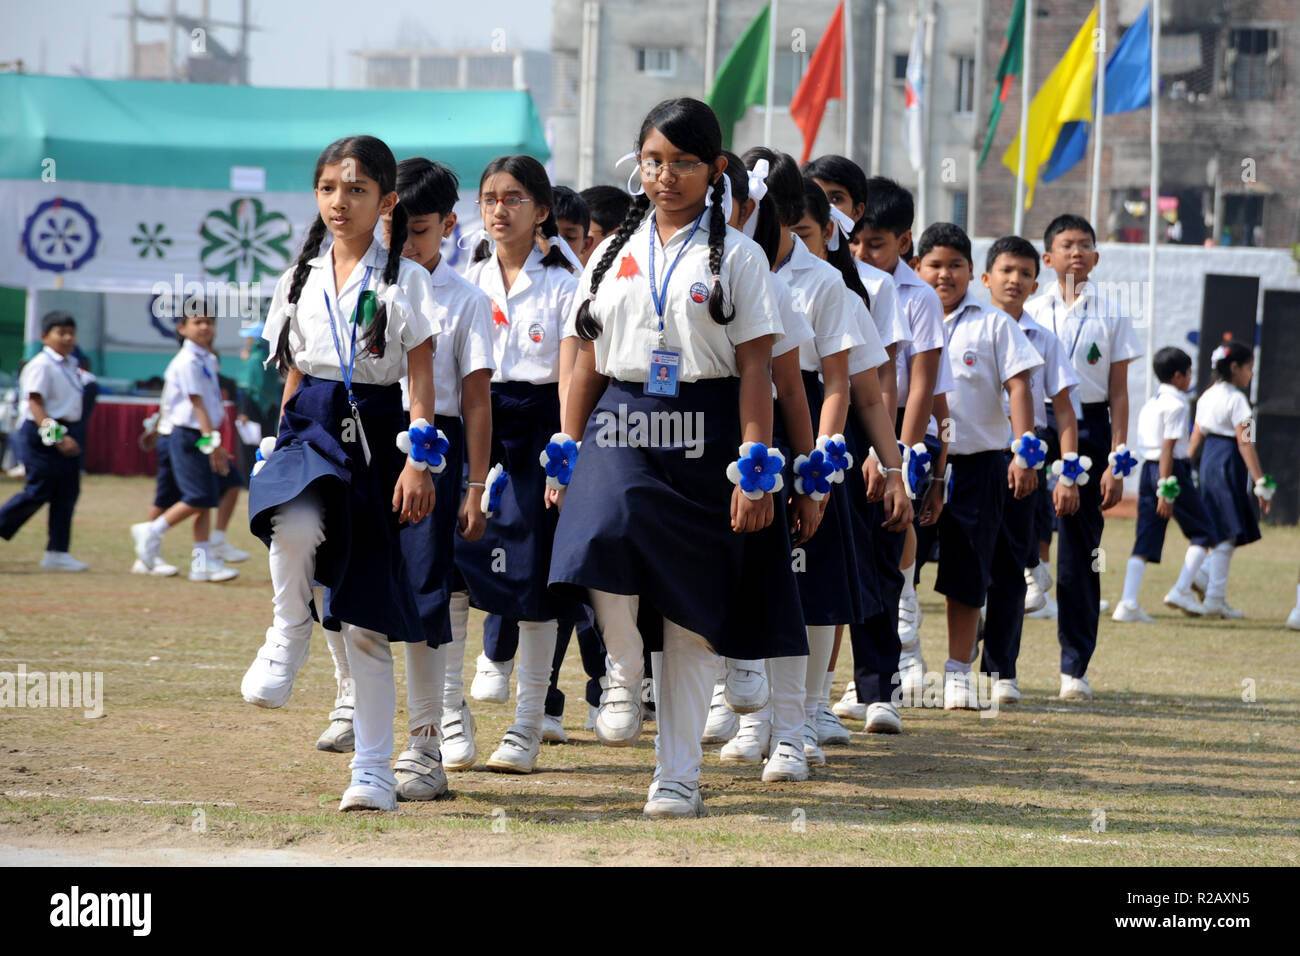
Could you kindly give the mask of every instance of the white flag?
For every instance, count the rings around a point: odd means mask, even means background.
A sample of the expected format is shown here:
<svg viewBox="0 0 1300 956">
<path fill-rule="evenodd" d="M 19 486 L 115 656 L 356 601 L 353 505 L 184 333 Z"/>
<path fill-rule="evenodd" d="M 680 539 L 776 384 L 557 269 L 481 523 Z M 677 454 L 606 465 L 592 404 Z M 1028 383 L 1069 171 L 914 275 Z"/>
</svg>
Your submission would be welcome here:
<svg viewBox="0 0 1300 956">
<path fill-rule="evenodd" d="M 904 139 L 910 164 L 914 171 L 919 172 L 923 165 L 923 101 L 926 94 L 924 82 L 924 18 L 918 16 L 907 63 L 905 87 Z"/>
</svg>

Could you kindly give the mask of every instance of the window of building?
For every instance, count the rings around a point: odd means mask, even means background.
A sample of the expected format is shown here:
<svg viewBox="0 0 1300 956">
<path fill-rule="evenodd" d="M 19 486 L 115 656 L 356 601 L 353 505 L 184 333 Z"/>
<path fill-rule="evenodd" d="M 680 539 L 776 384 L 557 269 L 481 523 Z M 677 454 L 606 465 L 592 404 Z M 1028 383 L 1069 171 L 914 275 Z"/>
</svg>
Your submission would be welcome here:
<svg viewBox="0 0 1300 956">
<path fill-rule="evenodd" d="M 454 56 L 423 56 L 419 59 L 418 74 L 418 86 L 424 89 L 453 89 L 459 87 L 459 65 L 458 58 Z"/>
<path fill-rule="evenodd" d="M 952 222 L 965 230 L 967 229 L 969 196 L 967 191 L 960 190 L 951 192 L 952 200 Z"/>
<path fill-rule="evenodd" d="M 897 83 L 901 84 L 906 80 L 907 66 L 909 57 L 908 53 L 894 54 L 894 61 L 893 80 Z"/>
<path fill-rule="evenodd" d="M 1217 232 L 1220 245 L 1239 246 L 1263 246 L 1265 242 L 1263 223 L 1264 197 L 1256 194 L 1230 195 L 1223 196 L 1224 222 Z"/>
<path fill-rule="evenodd" d="M 553 92 L 552 113 L 575 113 L 579 107 L 580 58 L 576 52 L 557 51 L 552 54 L 552 88 Z"/>
<path fill-rule="evenodd" d="M 788 106 L 802 80 L 813 51 L 797 53 L 778 49 L 776 54 L 775 73 L 773 88 L 773 103 L 778 106 Z"/>
<path fill-rule="evenodd" d="M 1230 30 L 1225 60 L 1225 78 L 1230 82 L 1230 95 L 1236 99 L 1255 100 L 1272 100 L 1276 92 L 1281 53 L 1279 31 L 1270 29 L 1239 28 Z"/>
<path fill-rule="evenodd" d="M 1203 103 L 1213 91 L 1216 48 L 1218 34 L 1216 29 L 1211 28 L 1191 32 L 1162 34 L 1160 41 L 1160 65 L 1162 94 L 1169 99 Z"/>
<path fill-rule="evenodd" d="M 974 81 L 975 61 L 973 57 L 959 56 L 956 59 L 957 70 L 956 75 L 956 93 L 955 112 L 960 115 L 974 113 Z"/>
<path fill-rule="evenodd" d="M 467 86 L 471 89 L 512 89 L 514 85 L 514 58 L 509 55 L 467 56 Z"/>
<path fill-rule="evenodd" d="M 665 48 L 636 48 L 636 69 L 638 73 L 652 76 L 671 77 L 675 75 L 676 69 L 676 50 Z"/>
<path fill-rule="evenodd" d="M 409 57 L 374 56 L 367 59 L 367 86 L 371 88 L 411 88 L 411 61 Z"/>
</svg>

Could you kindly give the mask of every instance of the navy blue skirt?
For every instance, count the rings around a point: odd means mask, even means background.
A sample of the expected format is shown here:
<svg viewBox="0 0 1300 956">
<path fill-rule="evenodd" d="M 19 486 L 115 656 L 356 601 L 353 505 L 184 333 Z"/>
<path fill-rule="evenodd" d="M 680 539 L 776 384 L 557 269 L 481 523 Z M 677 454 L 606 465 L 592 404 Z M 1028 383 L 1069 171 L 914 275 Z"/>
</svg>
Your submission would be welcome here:
<svg viewBox="0 0 1300 956">
<path fill-rule="evenodd" d="M 454 550 L 460 501 L 465 488 L 462 468 L 465 452 L 463 424 L 457 416 L 436 416 L 434 425 L 446 435 L 449 447 L 446 457 L 446 469 L 434 476 L 435 507 L 430 519 L 416 524 L 405 524 L 400 531 L 401 549 L 427 643 L 434 648 L 452 641 L 449 604 L 453 589 Z"/>
<path fill-rule="evenodd" d="M 859 621 L 864 621 L 888 610 L 896 616 L 897 598 L 887 602 L 882 593 L 881 566 L 891 569 L 898 579 L 897 588 L 901 591 L 901 578 L 897 566 L 906 532 L 888 532 L 881 526 L 887 515 L 882 502 L 868 502 L 866 482 L 861 468 L 868 458 L 871 445 L 869 436 L 851 411 L 845 433 L 848 448 L 854 459 L 854 466 L 847 471 L 843 483 L 846 507 L 851 525 L 859 599 L 861 606 Z"/>
<path fill-rule="evenodd" d="M 557 384 L 492 383 L 493 463 L 502 462 L 510 479 L 501 497 L 500 510 L 489 519 L 485 533 L 477 542 L 455 541 L 455 563 L 474 607 L 519 621 L 542 621 L 556 619 L 561 608 L 547 587 L 557 516 L 555 508 L 547 509 L 544 501 L 545 473 L 538 460 L 551 436 L 560 429 Z"/>
<path fill-rule="evenodd" d="M 1200 491 L 1208 511 L 1218 528 L 1220 538 L 1238 547 L 1261 539 L 1257 513 L 1258 505 L 1251 490 L 1253 486 L 1248 469 L 1240 453 L 1235 437 L 1206 434 L 1200 462 Z"/>
<path fill-rule="evenodd" d="M 353 387 L 372 460 L 367 466 L 358 436 L 352 435 L 351 414 L 343 382 L 307 376 L 285 406 L 274 451 L 249 486 L 250 530 L 270 547 L 272 513 L 311 487 L 323 502 L 325 539 L 316 551 L 315 580 L 326 588 L 320 621 L 329 630 L 339 630 L 342 622 L 386 634 L 391 642 L 426 640 L 399 542 L 400 523 L 392 508 L 393 491 L 407 458 L 395 445 L 396 435 L 408 425 L 399 387 L 358 384 Z"/>
</svg>

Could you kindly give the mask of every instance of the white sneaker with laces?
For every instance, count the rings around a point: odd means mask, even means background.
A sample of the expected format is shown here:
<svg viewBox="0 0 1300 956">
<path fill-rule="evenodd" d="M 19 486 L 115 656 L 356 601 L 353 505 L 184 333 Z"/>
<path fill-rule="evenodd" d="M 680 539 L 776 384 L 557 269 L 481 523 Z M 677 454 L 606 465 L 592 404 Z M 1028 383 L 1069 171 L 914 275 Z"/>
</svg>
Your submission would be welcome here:
<svg viewBox="0 0 1300 956">
<path fill-rule="evenodd" d="M 776 744 L 762 771 L 761 778 L 764 782 L 797 782 L 809 780 L 810 775 L 809 764 L 803 748 L 803 740 L 780 739 Z"/>
<path fill-rule="evenodd" d="M 741 718 L 736 735 L 721 748 L 720 755 L 721 762 L 725 763 L 757 765 L 769 754 L 771 726 L 767 720 L 756 720 L 747 716 Z"/>
<path fill-rule="evenodd" d="M 861 703 L 857 696 L 855 682 L 849 681 L 842 698 L 830 708 L 834 714 L 842 719 L 860 721 L 866 719 L 867 705 Z"/>
<path fill-rule="evenodd" d="M 1089 701 L 1093 699 L 1093 692 L 1086 677 L 1075 677 L 1065 674 L 1061 674 L 1061 687 L 1059 695 L 1061 700 L 1084 701 Z"/>
<path fill-rule="evenodd" d="M 449 790 L 436 737 L 402 751 L 394 765 L 394 774 L 397 780 L 396 798 L 403 801 L 425 801 L 436 800 L 448 794 Z"/>
<path fill-rule="evenodd" d="M 336 697 L 335 708 L 329 715 L 331 722 L 316 744 L 316 749 L 327 752 L 345 753 L 354 751 L 355 743 L 353 721 L 355 702 L 355 690 L 351 678 L 344 680 L 340 695 Z"/>
<path fill-rule="evenodd" d="M 542 741 L 550 743 L 562 744 L 568 742 L 567 735 L 563 727 L 561 717 L 544 714 L 542 726 Z"/>
<path fill-rule="evenodd" d="M 444 769 L 453 772 L 469 769 L 477 760 L 477 751 L 474 739 L 475 720 L 466 702 L 462 700 L 460 706 L 451 710 L 444 710 L 440 728 L 441 745 L 440 750 Z"/>
<path fill-rule="evenodd" d="M 803 726 L 803 744 L 805 756 L 809 766 L 821 766 L 826 764 L 825 754 L 819 745 L 815 718 L 809 716 Z"/>
<path fill-rule="evenodd" d="M 134 524 L 130 527 L 130 533 L 133 540 L 136 557 L 147 566 L 152 567 L 154 559 L 158 557 L 163 536 L 154 533 L 151 529 L 151 522 L 145 522 Z"/>
<path fill-rule="evenodd" d="M 753 669 L 749 666 L 741 666 L 742 662 L 728 659 L 724 693 L 725 704 L 735 713 L 744 714 L 756 712 L 766 706 L 770 698 L 770 689 L 760 661 L 758 669 Z M 749 664 L 754 662 L 743 662 Z"/>
<path fill-rule="evenodd" d="M 497 771 L 522 774 L 528 774 L 534 770 L 540 751 L 541 731 L 512 725 L 504 734 L 500 745 L 489 758 L 485 765 L 488 769 Z"/>
<path fill-rule="evenodd" d="M 40 563 L 40 567 L 44 570 L 67 572 L 80 572 L 88 570 L 89 565 L 74 558 L 67 552 L 60 552 L 46 551 Z"/>
<path fill-rule="evenodd" d="M 916 593 L 914 592 L 900 596 L 899 605 L 898 631 L 900 642 L 905 648 L 919 643 L 921 625 L 923 616 Z"/>
<path fill-rule="evenodd" d="M 924 690 L 925 673 L 926 669 L 919 641 L 909 646 L 903 646 L 900 651 L 899 668 L 901 699 L 902 706 L 920 706 Z"/>
<path fill-rule="evenodd" d="M 992 694 L 994 702 L 999 707 L 1020 703 L 1022 696 L 1018 684 L 1018 679 L 1013 678 L 1009 679 L 999 679 L 994 684 Z"/>
<path fill-rule="evenodd" d="M 1229 605 L 1224 598 L 1214 597 L 1208 597 L 1202 602 L 1207 617 L 1215 617 L 1225 619 L 1245 619 L 1244 612 Z"/>
<path fill-rule="evenodd" d="M 250 556 L 249 553 L 234 547 L 227 540 L 211 545 L 212 552 L 225 563 L 239 563 L 248 560 Z"/>
<path fill-rule="evenodd" d="M 650 819 L 673 818 L 695 818 L 707 816 L 703 803 L 698 784 L 688 784 L 675 781 L 661 781 L 655 786 L 653 796 L 648 800 L 643 810 L 643 815 Z"/>
<path fill-rule="evenodd" d="M 892 702 L 874 702 L 866 706 L 866 724 L 865 729 L 867 733 L 884 734 L 901 734 L 901 719 L 897 709 Z"/>
<path fill-rule="evenodd" d="M 1162 602 L 1169 607 L 1181 610 L 1189 616 L 1198 616 L 1202 617 L 1206 615 L 1206 609 L 1192 592 L 1178 589 L 1175 585 L 1165 596 Z"/>
<path fill-rule="evenodd" d="M 138 558 L 134 562 L 130 573 L 163 577 L 176 576 L 180 569 L 167 563 L 155 554 L 151 565 Z"/>
<path fill-rule="evenodd" d="M 701 743 L 705 745 L 716 744 L 724 744 L 735 736 L 739 727 L 740 717 L 725 704 L 725 685 L 720 682 L 715 685 L 708 715 Z"/>
<path fill-rule="evenodd" d="M 241 694 L 248 703 L 267 708 L 278 708 L 284 705 L 291 694 L 296 674 L 307 659 L 310 649 L 310 637 L 291 640 L 285 637 L 273 627 L 267 630 L 264 643 L 241 680 Z"/>
<path fill-rule="evenodd" d="M 237 569 L 226 567 L 220 558 L 210 548 L 196 554 L 192 562 L 189 577 L 189 581 L 201 583 L 218 583 L 228 581 L 238 577 L 239 573 Z"/>
<path fill-rule="evenodd" d="M 851 735 L 849 730 L 844 726 L 827 705 L 819 704 L 815 720 L 819 745 L 823 747 L 827 746 L 846 745 L 851 742 Z"/>
<path fill-rule="evenodd" d="M 609 746 L 629 746 L 637 740 L 642 730 L 642 707 L 638 688 L 634 689 L 612 684 L 603 691 L 595 723 L 595 730 L 598 741 Z"/>
<path fill-rule="evenodd" d="M 1044 606 L 1036 611 L 1026 614 L 1027 617 L 1036 619 L 1057 620 L 1059 611 L 1057 602 L 1049 596 Z"/>
<path fill-rule="evenodd" d="M 945 675 L 944 686 L 944 710 L 951 710 L 961 709 L 966 710 L 980 710 L 978 698 L 974 685 L 973 672 L 947 671 Z"/>
<path fill-rule="evenodd" d="M 514 661 L 498 662 L 492 661 L 483 654 L 479 654 L 476 660 L 476 673 L 471 685 L 471 697 L 476 700 L 503 703 L 508 701 L 510 692 L 509 679 L 514 667 Z"/>
<path fill-rule="evenodd" d="M 1137 604 L 1129 601 L 1121 600 L 1116 606 L 1111 616 L 1113 621 L 1120 623 L 1153 623 L 1154 619 Z"/>
<path fill-rule="evenodd" d="M 351 784 L 344 793 L 339 806 L 339 811 L 365 810 L 397 811 L 396 781 L 390 772 L 368 769 L 352 770 Z"/>
<path fill-rule="evenodd" d="M 1300 631 L 1300 603 L 1290 612 L 1285 623 L 1286 627 L 1290 629 Z"/>
<path fill-rule="evenodd" d="M 1039 610 L 1046 605 L 1048 594 L 1041 584 L 1036 571 L 1040 565 L 1032 569 L 1024 569 L 1024 577 L 1026 584 L 1026 592 L 1024 604 L 1024 609 L 1027 614 Z"/>
</svg>

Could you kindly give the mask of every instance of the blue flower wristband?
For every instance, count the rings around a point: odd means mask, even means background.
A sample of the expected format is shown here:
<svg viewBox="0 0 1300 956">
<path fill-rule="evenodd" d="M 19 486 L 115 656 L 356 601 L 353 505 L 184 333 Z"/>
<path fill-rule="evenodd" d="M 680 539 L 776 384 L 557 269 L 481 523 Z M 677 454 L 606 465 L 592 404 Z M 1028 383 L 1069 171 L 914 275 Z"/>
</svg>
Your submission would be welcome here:
<svg viewBox="0 0 1300 956">
<path fill-rule="evenodd" d="M 396 445 L 398 449 L 408 455 L 408 463 L 417 470 L 427 470 L 432 474 L 439 474 L 446 468 L 446 455 L 449 449 L 449 442 L 442 432 L 431 425 L 426 419 L 420 418 L 411 424 L 408 430 L 399 433 L 396 438 Z"/>
<path fill-rule="evenodd" d="M 1056 476 L 1061 483 L 1068 487 L 1075 485 L 1082 486 L 1087 484 L 1090 479 L 1089 471 L 1092 466 L 1092 460 L 1087 456 L 1082 456 L 1074 452 L 1063 454 L 1062 459 L 1054 462 L 1051 468 L 1051 473 Z"/>
<path fill-rule="evenodd" d="M 808 455 L 799 455 L 793 463 L 794 481 L 795 494 L 806 495 L 816 501 L 822 500 L 830 492 L 832 481 L 842 480 L 834 464 L 823 452 L 822 448 L 816 448 Z"/>
<path fill-rule="evenodd" d="M 785 464 L 784 457 L 775 449 L 770 449 L 761 442 L 746 442 L 739 447 L 739 459 L 727 465 L 726 474 L 731 482 L 739 487 L 744 495 L 751 500 L 760 500 L 764 494 L 780 492 L 784 486 L 781 472 Z"/>
<path fill-rule="evenodd" d="M 1138 461 L 1126 445 L 1122 444 L 1108 455 L 1108 463 L 1113 475 L 1126 477 L 1136 468 Z"/>
<path fill-rule="evenodd" d="M 1016 466 L 1023 469 L 1042 469 L 1046 460 L 1046 451 L 1041 440 L 1032 433 L 1027 431 L 1020 437 L 1013 440 L 1010 445 Z"/>
<path fill-rule="evenodd" d="M 539 461 L 546 473 L 546 485 L 553 490 L 560 490 L 567 487 L 570 482 L 579 457 L 580 443 L 564 433 L 554 433 L 539 457 Z"/>
</svg>

